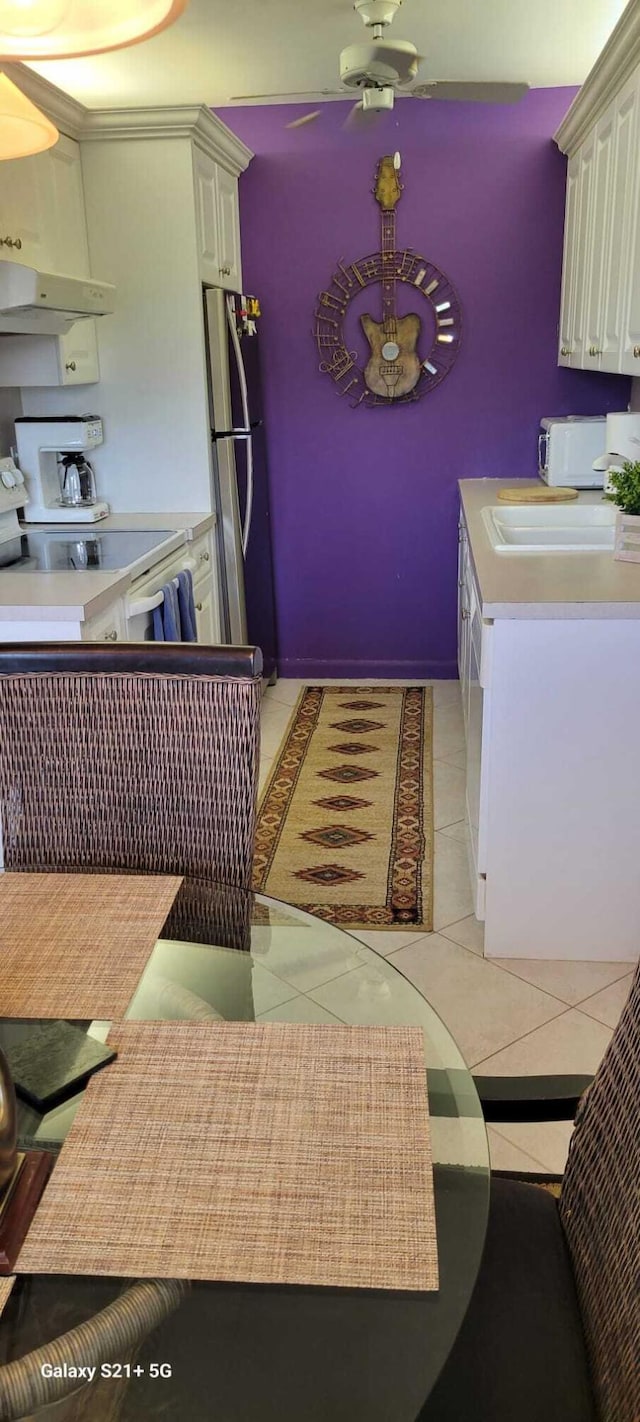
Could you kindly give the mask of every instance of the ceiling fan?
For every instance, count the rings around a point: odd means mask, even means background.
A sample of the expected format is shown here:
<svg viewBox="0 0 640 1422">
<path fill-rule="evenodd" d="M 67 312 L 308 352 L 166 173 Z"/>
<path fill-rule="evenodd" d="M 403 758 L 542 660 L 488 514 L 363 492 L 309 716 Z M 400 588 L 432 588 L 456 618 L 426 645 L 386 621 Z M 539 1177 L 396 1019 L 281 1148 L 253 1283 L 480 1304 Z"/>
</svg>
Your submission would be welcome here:
<svg viewBox="0 0 640 1422">
<path fill-rule="evenodd" d="M 393 109 L 396 96 L 474 102 L 512 104 L 522 98 L 529 88 L 527 83 L 508 83 L 439 81 L 415 84 L 422 57 L 412 43 L 387 37 L 385 33 L 400 7 L 402 0 L 354 0 L 354 8 L 361 17 L 370 36 L 365 43 L 350 45 L 341 51 L 339 63 L 341 89 L 305 93 L 240 95 L 231 97 L 231 103 L 317 99 L 348 96 L 349 92 L 358 91 L 360 95 L 350 115 L 351 120 L 365 119 Z M 323 111 L 316 109 L 289 123 L 288 128 L 300 127 L 318 118 Z"/>
</svg>

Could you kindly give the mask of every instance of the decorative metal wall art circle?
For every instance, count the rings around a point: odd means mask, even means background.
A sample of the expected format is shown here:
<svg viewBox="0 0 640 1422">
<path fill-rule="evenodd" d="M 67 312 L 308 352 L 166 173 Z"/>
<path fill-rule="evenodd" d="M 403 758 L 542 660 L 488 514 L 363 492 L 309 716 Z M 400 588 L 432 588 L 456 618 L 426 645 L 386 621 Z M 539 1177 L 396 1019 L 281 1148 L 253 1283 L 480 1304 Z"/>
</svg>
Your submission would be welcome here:
<svg viewBox="0 0 640 1422">
<path fill-rule="evenodd" d="M 410 248 L 397 250 L 395 208 L 402 191 L 398 176 L 399 154 L 384 156 L 378 164 L 374 192 L 381 209 L 382 235 L 380 251 L 347 264 L 340 260 L 327 288 L 320 293 L 315 314 L 314 336 L 320 357 L 320 371 L 330 376 L 341 396 L 349 396 L 351 405 L 386 406 L 414 402 L 437 386 L 450 373 L 461 347 L 462 315 L 460 301 L 451 280 L 433 263 Z M 371 285 L 382 287 L 382 321 L 377 321 L 368 313 L 360 317 L 360 323 L 369 344 L 369 356 L 365 366 L 358 365 L 358 352 L 348 348 L 344 334 L 344 322 L 351 300 Z M 428 353 L 417 349 L 423 331 L 421 317 L 414 311 L 399 317 L 396 301 L 398 283 L 412 288 L 428 301 L 434 330 Z"/>
</svg>

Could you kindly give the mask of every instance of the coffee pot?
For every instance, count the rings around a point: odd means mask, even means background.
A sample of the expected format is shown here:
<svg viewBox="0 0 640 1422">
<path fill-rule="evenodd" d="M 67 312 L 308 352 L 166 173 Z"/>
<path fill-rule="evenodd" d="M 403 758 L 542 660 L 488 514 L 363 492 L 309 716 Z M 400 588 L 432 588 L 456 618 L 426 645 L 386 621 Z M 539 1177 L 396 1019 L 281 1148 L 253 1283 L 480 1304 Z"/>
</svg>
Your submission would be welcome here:
<svg viewBox="0 0 640 1422">
<path fill-rule="evenodd" d="M 58 471 L 60 483 L 60 500 L 61 506 L 70 508 L 91 507 L 97 502 L 96 486 L 93 467 L 83 453 L 61 453 L 58 459 Z"/>
</svg>

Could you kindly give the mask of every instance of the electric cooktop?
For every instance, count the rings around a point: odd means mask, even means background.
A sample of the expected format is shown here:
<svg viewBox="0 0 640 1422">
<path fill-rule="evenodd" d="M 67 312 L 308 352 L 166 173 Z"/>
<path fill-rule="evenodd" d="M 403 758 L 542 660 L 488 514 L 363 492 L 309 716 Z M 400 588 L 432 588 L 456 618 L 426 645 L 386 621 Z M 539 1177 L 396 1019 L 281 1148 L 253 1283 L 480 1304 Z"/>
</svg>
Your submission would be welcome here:
<svg viewBox="0 0 640 1422">
<path fill-rule="evenodd" d="M 0 544 L 0 569 L 15 571 L 90 571 L 115 572 L 127 569 L 166 543 L 167 554 L 183 540 L 173 531 L 102 531 L 85 526 L 77 530 L 67 528 L 63 531 L 25 531 L 19 536 Z"/>
</svg>

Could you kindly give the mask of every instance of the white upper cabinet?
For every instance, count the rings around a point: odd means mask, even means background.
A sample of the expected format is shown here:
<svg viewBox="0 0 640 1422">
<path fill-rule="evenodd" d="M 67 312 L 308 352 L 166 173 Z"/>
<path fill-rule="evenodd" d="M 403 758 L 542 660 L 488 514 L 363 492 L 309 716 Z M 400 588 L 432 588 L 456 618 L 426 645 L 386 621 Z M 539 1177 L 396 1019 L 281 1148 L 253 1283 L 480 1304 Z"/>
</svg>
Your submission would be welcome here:
<svg viewBox="0 0 640 1422">
<path fill-rule="evenodd" d="M 605 297 L 604 282 L 609 269 L 609 253 L 612 241 L 611 198 L 613 179 L 616 115 L 612 104 L 596 127 L 589 161 L 590 179 L 588 185 L 590 189 L 588 223 L 588 275 L 584 286 L 585 296 L 582 332 L 576 334 L 576 344 L 582 355 L 581 366 L 586 369 L 600 369 L 605 355 L 603 332 Z M 607 354 L 615 360 L 618 354 L 616 350 Z"/>
<path fill-rule="evenodd" d="M 640 4 L 629 8 L 561 125 L 555 141 L 569 155 L 558 360 L 561 365 L 640 376 Z"/>
<path fill-rule="evenodd" d="M 193 160 L 198 248 L 201 282 L 236 290 L 241 286 L 241 272 L 238 185 L 237 178 L 218 165 L 210 155 L 198 146 L 193 146 Z"/>
<path fill-rule="evenodd" d="M 47 205 L 47 233 L 52 267 L 55 271 L 74 276 L 90 276 L 90 267 L 80 149 L 79 144 L 62 134 L 57 144 L 45 156 L 48 160 L 50 183 L 50 194 Z"/>
<path fill-rule="evenodd" d="M 1 238 L 13 231 L 22 233 L 20 249 L 1 247 L 0 253 L 24 263 L 75 277 L 90 276 L 90 267 L 80 150 L 78 143 L 62 134 L 54 148 L 36 157 L 10 161 L 0 167 Z M 60 336 L 5 336 L 0 344 L 0 385 L 49 387 L 94 383 L 100 380 L 95 321 L 87 319 L 75 323 L 67 334 Z M 12 214 L 5 223 L 4 208 L 5 191 L 9 194 L 7 210 Z M 7 186 L 3 178 L 7 169 L 11 170 Z"/>
<path fill-rule="evenodd" d="M 221 267 L 221 284 L 233 290 L 240 290 L 242 284 L 238 187 L 238 180 L 221 167 L 218 171 L 218 212 Z"/>
<path fill-rule="evenodd" d="M 580 262 L 580 254 L 577 215 L 581 165 L 580 155 L 576 154 L 569 162 L 567 176 L 561 307 L 559 330 L 559 365 L 571 366 L 574 352 L 573 342 L 576 320 L 576 304 Z"/>
<path fill-rule="evenodd" d="M 621 274 L 621 287 L 619 304 L 621 371 L 631 375 L 640 375 L 640 95 L 640 73 L 637 73 L 625 96 L 625 127 L 620 136 L 624 154 L 624 163 L 621 167 L 619 188 L 614 198 L 621 216 L 620 225 L 623 229 L 621 237 L 621 256 L 619 267 Z"/>
<path fill-rule="evenodd" d="M 571 353 L 570 365 L 580 367 L 584 365 L 587 343 L 587 330 L 591 322 L 588 306 L 589 302 L 593 244 L 594 187 L 595 167 L 595 135 L 592 135 L 578 156 L 577 195 L 575 211 L 575 227 L 570 239 L 575 251 L 575 290 L 573 306 L 573 323 L 569 338 Z"/>
<path fill-rule="evenodd" d="M 52 188 L 50 170 L 49 153 L 4 162 L 0 166 L 0 259 L 10 260 L 45 269 L 50 265 L 50 242 L 51 238 L 50 213 Z"/>
</svg>

